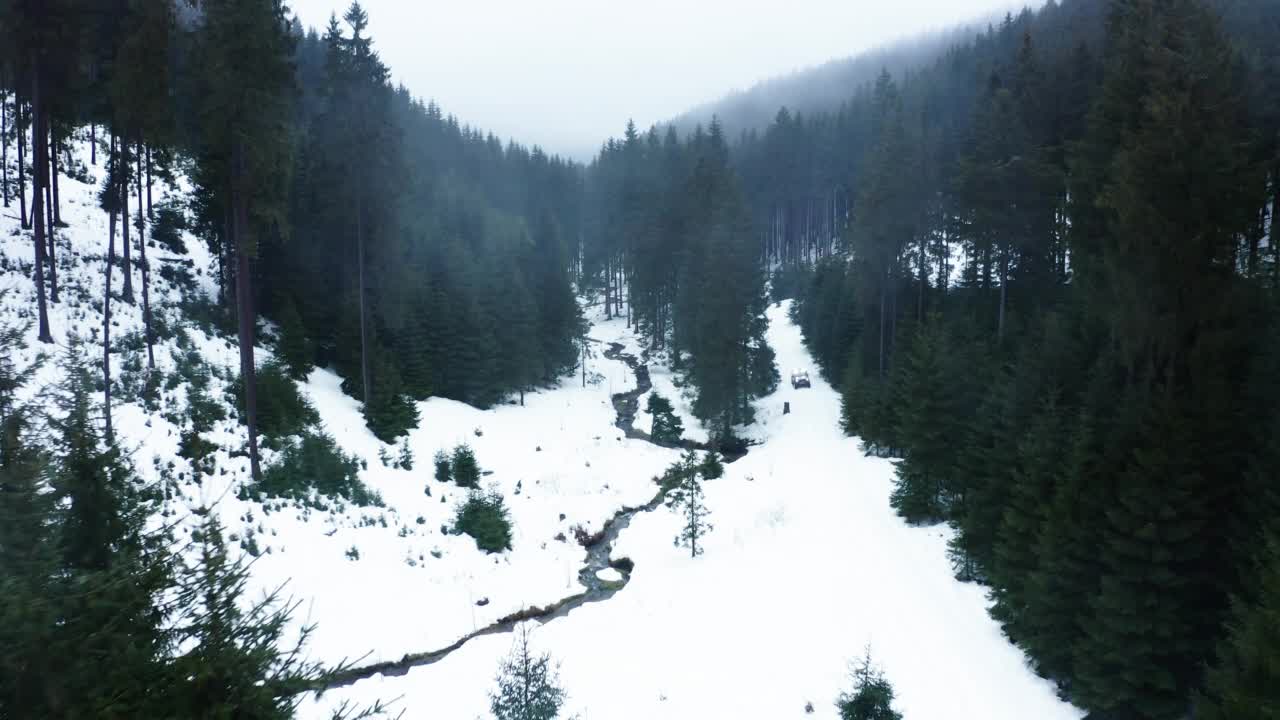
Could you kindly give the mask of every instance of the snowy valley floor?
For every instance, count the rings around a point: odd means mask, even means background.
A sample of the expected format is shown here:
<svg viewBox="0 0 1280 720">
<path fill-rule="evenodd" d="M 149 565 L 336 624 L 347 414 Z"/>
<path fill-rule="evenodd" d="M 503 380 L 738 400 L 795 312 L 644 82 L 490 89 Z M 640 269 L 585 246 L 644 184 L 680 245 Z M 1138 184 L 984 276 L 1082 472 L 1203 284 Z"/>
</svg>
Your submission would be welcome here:
<svg viewBox="0 0 1280 720">
<path fill-rule="evenodd" d="M 891 462 L 862 456 L 856 440 L 840 434 L 838 393 L 815 376 L 813 389 L 793 390 L 787 383 L 759 404 L 759 419 L 752 436 L 763 442 L 706 487 L 714 528 L 697 560 L 672 544 L 679 524 L 669 509 L 638 515 L 620 537 L 612 555 L 629 557 L 637 563 L 628 586 L 607 602 L 583 607 L 534 631 L 534 643 L 560 660 L 562 681 L 571 696 L 564 716 L 621 720 L 632 718 L 802 718 L 807 701 L 814 704 L 814 717 L 836 718 L 833 700 L 847 685 L 847 665 L 869 645 L 898 693 L 897 708 L 910 720 L 1078 718 L 1081 712 L 1056 699 L 1050 685 L 1034 675 L 987 614 L 983 587 L 955 582 L 945 558 L 947 530 L 908 528 L 887 504 L 893 473 Z M 398 677 L 374 677 L 307 703 L 303 716 L 319 718 L 336 702 L 398 699 L 406 717 L 474 718 L 487 716 L 487 697 L 499 660 L 510 650 L 512 635 L 479 637 L 439 663 Z M 782 368 L 813 366 L 783 305 L 769 309 L 770 339 Z M 646 450 L 628 443 L 614 460 L 609 480 L 618 484 L 651 474 Z M 431 604 L 423 601 L 410 625 L 430 624 Z M 546 422 L 536 411 L 524 412 L 523 433 Z M 412 593 L 412 588 L 387 584 L 379 592 Z M 619 328 L 596 325 L 597 333 L 619 334 Z M 793 413 L 781 415 L 788 400 Z"/>
<path fill-rule="evenodd" d="M 832 701 L 847 684 L 847 666 L 868 644 L 898 693 L 897 706 L 908 720 L 1004 720 L 1078 718 L 1082 713 L 1056 699 L 1050 685 L 1036 677 L 986 614 L 985 588 L 955 582 L 945 557 L 948 530 L 909 528 L 889 509 L 892 463 L 862 456 L 857 441 L 840 433 L 838 395 L 815 375 L 812 390 L 781 389 L 759 402 L 758 422 L 747 433 L 761 444 L 705 488 L 714 528 L 697 560 L 672 544 L 679 522 L 667 508 L 637 515 L 612 549 L 636 562 L 629 584 L 606 602 L 584 606 L 535 630 L 532 641 L 561 660 L 561 678 L 570 695 L 566 714 L 584 720 L 836 717 Z M 160 521 L 190 533 L 191 510 L 212 505 L 235 543 L 254 539 L 254 591 L 278 588 L 300 603 L 298 620 L 319 624 L 309 651 L 317 659 L 369 663 L 434 650 L 513 612 L 576 594 L 586 552 L 572 540 L 575 525 L 594 533 L 620 508 L 646 503 L 655 493 L 653 479 L 680 454 L 621 436 L 610 395 L 636 387 L 625 364 L 601 356 L 610 341 L 640 352 L 624 321 L 593 316 L 588 380 L 566 376 L 558 387 L 526 396 L 526 406 L 505 405 L 484 411 L 440 398 L 420 403 L 421 424 L 407 439 L 416 461 L 411 471 L 383 465 L 378 456 L 397 451 L 375 439 L 331 370 L 315 370 L 301 388 L 338 444 L 368 464 L 360 479 L 383 496 L 385 507 L 318 510 L 289 503 L 240 500 L 235 492 L 248 478 L 243 429 L 230 414 L 209 437 L 218 445 L 215 474 L 196 478 L 177 448 L 186 417 L 187 385 L 165 385 L 157 412 L 148 413 L 126 392 L 117 396 L 117 432 L 144 480 L 173 489 Z M 58 230 L 58 267 L 64 298 L 49 310 L 57 348 L 4 348 L 23 367 L 38 351 L 65 348 L 74 332 L 91 362 L 101 357 L 101 292 L 107 221 L 93 200 L 103 167 L 90 165 L 83 140 L 73 148 L 83 180 L 62 179 L 64 229 Z M 396 700 L 407 718 L 484 718 L 498 661 L 511 649 L 511 634 L 478 637 L 442 661 L 395 677 L 374 677 L 303 702 L 302 717 L 319 719 L 342 701 Z M 514 550 L 486 556 L 470 538 L 443 532 L 464 492 L 432 480 L 431 455 L 464 440 L 472 444 L 489 483 L 505 494 L 514 525 Z M 202 242 L 185 234 L 188 251 L 178 255 L 152 246 L 152 304 L 176 328 L 183 292 L 213 294 L 215 263 Z M 0 212 L 0 323 L 32 321 L 31 233 L 18 230 L 16 206 Z M 156 346 L 157 369 L 171 374 L 190 349 L 215 371 L 209 394 L 221 400 L 238 364 L 234 344 L 187 324 Z M 770 309 L 770 339 L 782 370 L 813 365 L 781 305 Z M 114 377 L 139 358 L 140 306 L 114 302 L 113 337 L 135 336 L 113 351 Z M 653 365 L 652 381 L 684 417 L 688 437 L 705 437 L 665 367 Z M 189 262 L 195 289 L 184 291 L 158 269 Z M 29 393 L 49 392 L 61 373 L 54 362 L 45 363 Z M 182 180 L 156 197 L 187 198 L 190 187 Z M 124 276 L 117 266 L 112 284 L 118 291 Z M 265 341 L 258 361 L 272 356 Z"/>
</svg>

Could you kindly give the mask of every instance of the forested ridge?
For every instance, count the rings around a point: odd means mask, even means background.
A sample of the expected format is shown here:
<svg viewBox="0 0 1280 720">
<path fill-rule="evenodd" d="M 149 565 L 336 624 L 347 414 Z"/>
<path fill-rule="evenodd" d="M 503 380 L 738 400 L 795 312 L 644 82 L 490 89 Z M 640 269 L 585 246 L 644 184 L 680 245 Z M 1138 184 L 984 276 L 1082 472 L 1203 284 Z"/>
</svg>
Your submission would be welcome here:
<svg viewBox="0 0 1280 720">
<path fill-rule="evenodd" d="M 990 585 L 992 616 L 1066 696 L 1097 718 L 1270 717 L 1278 707 L 1275 618 L 1277 462 L 1277 286 L 1280 258 L 1270 232 L 1280 201 L 1280 6 L 1269 2 L 1210 3 L 1187 0 L 1076 0 L 1021 13 L 904 77 L 883 75 L 833 112 L 799 117 L 782 110 L 768 129 L 745 136 L 734 154 L 774 272 L 774 294 L 797 297 L 794 312 L 825 375 L 843 388 L 845 429 L 863 438 L 867 451 L 900 458 L 893 506 L 910 522 L 952 524 L 951 554 L 957 577 Z"/>
</svg>

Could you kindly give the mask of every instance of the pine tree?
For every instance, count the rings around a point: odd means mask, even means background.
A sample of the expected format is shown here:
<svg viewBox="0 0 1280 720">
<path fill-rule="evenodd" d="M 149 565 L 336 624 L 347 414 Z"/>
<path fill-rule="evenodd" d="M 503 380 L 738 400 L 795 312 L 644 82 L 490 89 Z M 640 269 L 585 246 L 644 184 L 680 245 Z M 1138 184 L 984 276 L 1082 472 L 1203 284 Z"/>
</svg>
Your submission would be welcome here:
<svg viewBox="0 0 1280 720">
<path fill-rule="evenodd" d="M 1032 582 L 1039 564 L 1037 541 L 1042 536 L 1048 520 L 1046 509 L 1050 503 L 1063 465 L 1061 437 L 1064 433 L 1056 397 L 1050 394 L 1025 433 L 1018 448 L 1017 477 L 1004 503 L 1004 514 L 998 532 L 990 574 L 994 588 L 991 614 L 1004 625 L 1006 632 L 1016 640 L 1024 637 L 1024 620 L 1028 610 L 1028 584 Z"/>
<path fill-rule="evenodd" d="M 851 692 L 842 692 L 836 703 L 841 720 L 901 720 L 903 715 L 892 708 L 894 693 L 892 687 L 879 668 L 874 665 L 869 646 L 863 658 L 853 669 L 852 673 L 854 686 Z"/>
<path fill-rule="evenodd" d="M 559 683 L 557 668 L 549 654 L 537 654 L 531 646 L 531 632 L 527 625 L 522 625 L 515 634 L 515 640 L 511 653 L 501 663 L 496 679 L 497 689 L 490 694 L 490 708 L 494 720 L 553 720 L 558 717 L 566 699 L 566 693 Z"/>
<path fill-rule="evenodd" d="M 454 532 L 470 535 L 476 542 L 478 548 L 488 553 L 496 553 L 511 549 L 512 537 L 512 529 L 509 514 L 503 496 L 495 489 L 483 491 L 476 488 L 472 488 L 465 502 L 459 505 L 456 511 L 454 521 Z"/>
<path fill-rule="evenodd" d="M 479 487 L 480 469 L 475 454 L 471 447 L 465 443 L 459 443 L 453 450 L 451 457 L 451 468 L 453 480 L 461 487 L 474 488 Z"/>
<path fill-rule="evenodd" d="M 936 322 L 930 322 L 917 331 L 896 383 L 898 391 L 898 426 L 895 434 L 898 442 L 910 450 L 898 464 L 896 485 L 891 497 L 891 503 L 901 516 L 912 523 L 935 522 L 944 517 L 944 481 L 950 470 L 951 448 L 957 433 L 950 423 L 952 419 L 947 399 L 949 391 L 941 357 L 943 340 Z"/>
<path fill-rule="evenodd" d="M 1227 626 L 1227 635 L 1220 645 L 1216 661 L 1208 674 L 1205 691 L 1196 704 L 1196 717 L 1208 720 L 1261 720 L 1275 717 L 1280 711 L 1280 668 L 1274 660 L 1280 655 L 1280 541 L 1273 536 L 1263 540 L 1258 567 L 1257 598 L 1251 601 L 1240 598 L 1235 599 Z"/>
<path fill-rule="evenodd" d="M 718 479 L 724 476 L 724 467 L 720 459 L 718 452 L 711 450 L 706 453 L 703 460 L 699 465 L 698 472 L 704 479 L 709 480 Z"/>
<path fill-rule="evenodd" d="M 684 430 L 682 421 L 675 413 L 670 401 L 663 397 L 655 391 L 650 395 L 646 405 L 646 410 L 653 418 L 651 438 L 654 443 L 667 446 L 673 446 L 681 440 Z"/>
<path fill-rule="evenodd" d="M 436 452 L 433 459 L 434 469 L 434 477 L 437 482 L 448 483 L 453 481 L 453 474 L 450 456 L 442 450 Z"/>
<path fill-rule="evenodd" d="M 695 451 L 689 450 L 681 461 L 669 474 L 673 483 L 666 493 L 666 505 L 682 515 L 683 527 L 675 539 L 675 545 L 688 547 L 692 557 L 697 557 L 705 550 L 698 542 L 714 528 L 706 519 L 711 515 L 705 504 L 700 478 L 700 464 Z"/>
<path fill-rule="evenodd" d="M 304 380 L 309 372 L 313 361 L 313 348 L 295 304 L 291 298 L 286 298 L 280 303 L 277 320 L 279 325 L 278 334 L 279 338 L 278 345 L 279 356 L 289 370 L 289 376 L 295 380 Z"/>
</svg>

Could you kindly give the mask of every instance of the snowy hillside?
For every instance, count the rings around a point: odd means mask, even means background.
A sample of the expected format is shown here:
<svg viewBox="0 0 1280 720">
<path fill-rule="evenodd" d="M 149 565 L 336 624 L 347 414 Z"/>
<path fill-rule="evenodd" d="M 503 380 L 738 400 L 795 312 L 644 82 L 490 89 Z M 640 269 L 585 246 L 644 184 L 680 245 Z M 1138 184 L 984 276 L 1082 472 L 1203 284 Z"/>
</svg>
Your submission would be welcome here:
<svg viewBox="0 0 1280 720">
<path fill-rule="evenodd" d="M 1078 718 L 1082 713 L 1057 699 L 1050 684 L 1036 677 L 986 614 L 985 589 L 955 582 L 945 556 L 949 530 L 908 528 L 889 508 L 892 463 L 863 456 L 855 439 L 843 437 L 838 428 L 839 398 L 835 391 L 815 376 L 813 389 L 794 390 L 787 384 L 760 403 L 755 436 L 763 441 L 706 488 L 714 531 L 706 538 L 706 554 L 694 560 L 671 542 L 680 525 L 669 509 L 636 516 L 612 552 L 637 564 L 627 587 L 607 602 L 586 606 L 535 631 L 534 644 L 561 660 L 561 678 L 570 695 L 568 710 L 585 718 L 801 718 L 809 701 L 816 717 L 835 717 L 833 699 L 847 684 L 847 664 L 869 645 L 898 693 L 897 707 L 911 720 Z M 341 699 L 400 698 L 409 716 L 484 717 L 494 670 L 512 646 L 510 634 L 477 638 L 441 662 L 398 677 L 373 678 L 326 694 L 308 708 L 315 718 Z M 783 368 L 812 365 L 784 305 L 769 309 L 769 339 Z M 792 414 L 782 415 L 783 402 L 791 402 Z"/>
<path fill-rule="evenodd" d="M 847 664 L 869 645 L 898 693 L 898 707 L 909 720 L 1077 718 L 1081 713 L 1056 699 L 1050 684 L 1037 678 L 987 615 L 984 588 L 955 582 L 945 556 L 948 530 L 908 528 L 889 508 L 892 462 L 862 456 L 857 441 L 840 434 L 838 394 L 815 375 L 813 389 L 794 390 L 787 384 L 757 404 L 756 447 L 705 488 L 714 528 L 697 560 L 673 544 L 678 518 L 667 508 L 636 514 L 611 551 L 636 563 L 628 583 L 618 594 L 551 620 L 534 633 L 534 643 L 561 660 L 569 712 L 584 718 L 800 718 L 811 701 L 815 717 L 835 717 L 832 701 L 847 684 Z M 286 584 L 286 593 L 303 603 L 298 620 L 319 623 L 310 651 L 325 661 L 359 658 L 365 664 L 438 649 L 507 615 L 582 592 L 579 574 L 588 553 L 574 541 L 575 526 L 596 533 L 620 508 L 640 506 L 655 496 L 653 481 L 680 453 L 622 436 L 610 395 L 637 387 L 625 363 L 602 357 L 611 342 L 639 355 L 640 347 L 623 320 L 594 317 L 587 383 L 569 376 L 555 389 L 527 395 L 525 407 L 507 405 L 484 411 L 440 398 L 419 404 L 421 422 L 408 438 L 414 469 L 396 469 L 379 458 L 399 451 L 375 439 L 332 371 L 314 370 L 301 388 L 340 447 L 364 461 L 361 479 L 381 496 L 385 507 L 318 509 L 284 501 L 257 502 L 236 496 L 248 476 L 244 434 L 231 412 L 210 437 L 218 446 L 212 475 L 199 475 L 177 454 L 189 387 L 179 370 L 195 356 L 212 368 L 210 396 L 222 399 L 239 362 L 234 344 L 182 319 L 178 305 L 212 295 L 214 263 L 203 243 L 188 235 L 183 256 L 152 247 L 152 305 L 174 332 L 156 346 L 157 368 L 165 374 L 157 410 L 149 412 L 127 391 L 114 410 L 119 434 L 144 479 L 173 488 L 164 515 L 181 520 L 197 507 L 213 506 L 241 546 L 255 551 L 254 578 L 259 591 Z M 472 718 L 485 715 L 495 668 L 511 646 L 511 633 L 476 637 L 439 662 L 396 677 L 374 677 L 306 701 L 302 714 L 317 718 L 341 700 L 397 699 L 408 717 Z M 84 167 L 85 182 L 62 179 L 63 217 L 57 256 L 62 298 L 49 312 L 58 349 L 78 336 L 91 363 L 101 358 L 101 298 L 107 219 L 92 201 L 102 167 Z M 464 441 L 472 446 L 489 483 L 505 495 L 514 526 L 513 550 L 492 556 L 479 551 L 471 538 L 443 532 L 464 492 L 432 479 L 432 455 Z M 30 233 L 19 232 L 16 206 L 0 214 L 1 317 L 6 322 L 29 321 L 33 313 Z M 115 301 L 113 335 L 121 347 L 112 365 L 122 387 L 136 381 L 142 349 L 122 339 L 141 328 L 141 306 Z M 782 368 L 813 366 L 783 305 L 769 309 L 769 338 Z M 705 438 L 667 368 L 653 367 L 653 387 L 674 402 L 692 438 Z M 33 392 L 57 383 L 58 364 L 46 361 Z M 178 276 L 157 268 L 185 266 L 195 283 L 186 289 Z M 24 366 L 42 349 L 34 342 L 16 354 Z M 156 193 L 182 199 L 183 183 Z M 76 159 L 87 163 L 87 146 L 79 144 Z"/>
</svg>

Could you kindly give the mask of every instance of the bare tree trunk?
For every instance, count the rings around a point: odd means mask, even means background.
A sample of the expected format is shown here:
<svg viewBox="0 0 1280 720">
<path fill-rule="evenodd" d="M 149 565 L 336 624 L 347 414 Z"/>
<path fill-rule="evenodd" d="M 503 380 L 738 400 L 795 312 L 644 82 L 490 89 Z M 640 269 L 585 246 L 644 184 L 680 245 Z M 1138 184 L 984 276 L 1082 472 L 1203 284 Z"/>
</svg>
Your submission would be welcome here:
<svg viewBox="0 0 1280 720">
<path fill-rule="evenodd" d="M 105 437 L 109 443 L 114 441 L 111 398 L 110 332 L 111 326 L 111 292 L 113 269 L 115 258 L 115 237 L 117 217 L 115 203 L 111 203 L 112 207 L 109 216 L 109 240 L 104 274 L 103 323 L 103 353 L 102 366 L 104 390 L 104 411 Z M 113 132 L 111 137 L 108 164 L 109 178 L 115 169 L 116 140 Z"/>
<path fill-rule="evenodd" d="M 44 154 L 43 132 L 33 131 L 33 188 L 32 213 L 35 263 L 33 272 L 37 293 L 38 325 L 38 341 L 45 343 L 53 343 L 49 324 L 44 283 L 44 258 L 45 248 L 44 225 L 44 211 L 40 186 L 42 170 L 46 166 Z M 40 68 L 38 55 L 32 51 L 33 94 L 32 99 L 32 128 L 39 128 L 42 114 L 40 90 Z"/>
<path fill-rule="evenodd" d="M 91 122 L 91 140 L 90 144 L 91 154 L 91 165 L 96 165 L 96 123 Z"/>
<path fill-rule="evenodd" d="M 129 158 L 128 143 L 121 138 L 119 146 L 118 166 L 120 170 L 118 191 L 120 195 L 121 213 L 123 277 L 122 296 L 124 300 L 130 304 L 134 304 L 129 224 L 128 184 Z"/>
<path fill-rule="evenodd" d="M 1008 260 L 1006 251 L 1001 259 L 1000 274 L 1000 289 L 997 332 L 997 340 L 1002 341 L 1004 336 L 1007 296 L 1008 270 Z"/>
<path fill-rule="evenodd" d="M 927 241 L 923 236 L 920 241 L 919 252 L 919 268 L 917 314 L 917 323 L 923 323 L 924 317 L 924 309 L 925 293 L 927 282 L 927 272 L 926 255 Z"/>
<path fill-rule="evenodd" d="M 234 180 L 232 184 L 233 228 L 237 256 L 236 285 L 238 330 L 245 413 L 252 479 L 255 483 L 260 480 L 261 474 L 258 445 L 256 382 L 256 371 L 254 357 L 254 346 L 255 318 L 252 301 L 250 251 L 248 233 L 248 199 L 244 191 L 244 165 L 243 150 L 238 143 L 234 151 Z"/>
<path fill-rule="evenodd" d="M 147 217 L 148 221 L 154 223 L 154 218 L 152 198 L 152 150 L 150 146 L 146 146 L 146 195 Z"/>
<path fill-rule="evenodd" d="M 17 145 L 18 173 L 18 191 L 20 203 L 20 228 L 25 229 L 31 228 L 27 211 L 27 205 L 25 168 L 26 164 L 24 155 L 25 139 L 22 127 L 22 106 L 19 95 L 15 91 L 15 133 Z"/>
<path fill-rule="evenodd" d="M 8 208 L 10 203 L 8 163 L 8 112 L 7 93 L 0 93 L 0 189 L 3 195 L 3 207 Z"/>
<path fill-rule="evenodd" d="M 219 274 L 219 305 L 224 308 L 228 307 L 229 295 L 227 288 L 228 279 L 226 258 L 232 245 L 232 239 L 234 235 L 232 229 L 232 211 L 229 204 L 224 211 L 224 225 L 221 245 L 218 250 Z M 226 195 L 230 199 L 230 190 Z"/>
<path fill-rule="evenodd" d="M 606 256 L 604 272 L 605 286 L 605 298 L 604 298 L 606 314 L 606 320 L 612 320 L 612 302 L 611 289 L 612 275 L 609 256 Z"/>
<path fill-rule="evenodd" d="M 55 221 L 53 197 L 51 191 L 50 173 L 49 163 L 41 168 L 45 206 L 47 245 L 47 261 L 50 285 L 50 303 L 59 303 L 59 295 L 56 262 Z M 45 143 L 45 155 L 56 155 L 56 151 L 50 154 L 49 150 L 47 127 L 42 133 L 41 141 Z M 41 119 L 44 124 L 48 124 L 46 114 L 42 113 Z"/>
<path fill-rule="evenodd" d="M 151 310 L 149 300 L 149 266 L 146 254 L 146 220 L 143 213 L 143 197 L 142 190 L 143 168 L 143 152 L 141 140 L 136 145 L 138 151 L 137 156 L 137 178 L 138 210 L 137 214 L 139 255 L 142 277 L 142 295 L 144 330 L 147 347 L 148 365 L 148 371 L 152 372 L 155 368 L 153 347 L 154 343 Z"/>
<path fill-rule="evenodd" d="M 363 393 L 363 401 L 367 409 L 370 399 L 371 383 L 368 358 L 368 336 L 366 314 L 366 303 L 365 260 L 362 217 L 363 211 L 363 198 L 357 191 L 356 222 L 358 279 L 361 347 L 361 374 Z"/>
<path fill-rule="evenodd" d="M 52 145 L 52 152 L 50 158 L 51 163 L 52 181 L 53 218 L 55 223 L 60 226 L 63 224 L 60 212 L 59 169 L 59 153 L 62 148 L 61 144 L 57 138 L 51 123 L 46 118 L 46 124 L 49 128 L 50 141 Z"/>
</svg>

